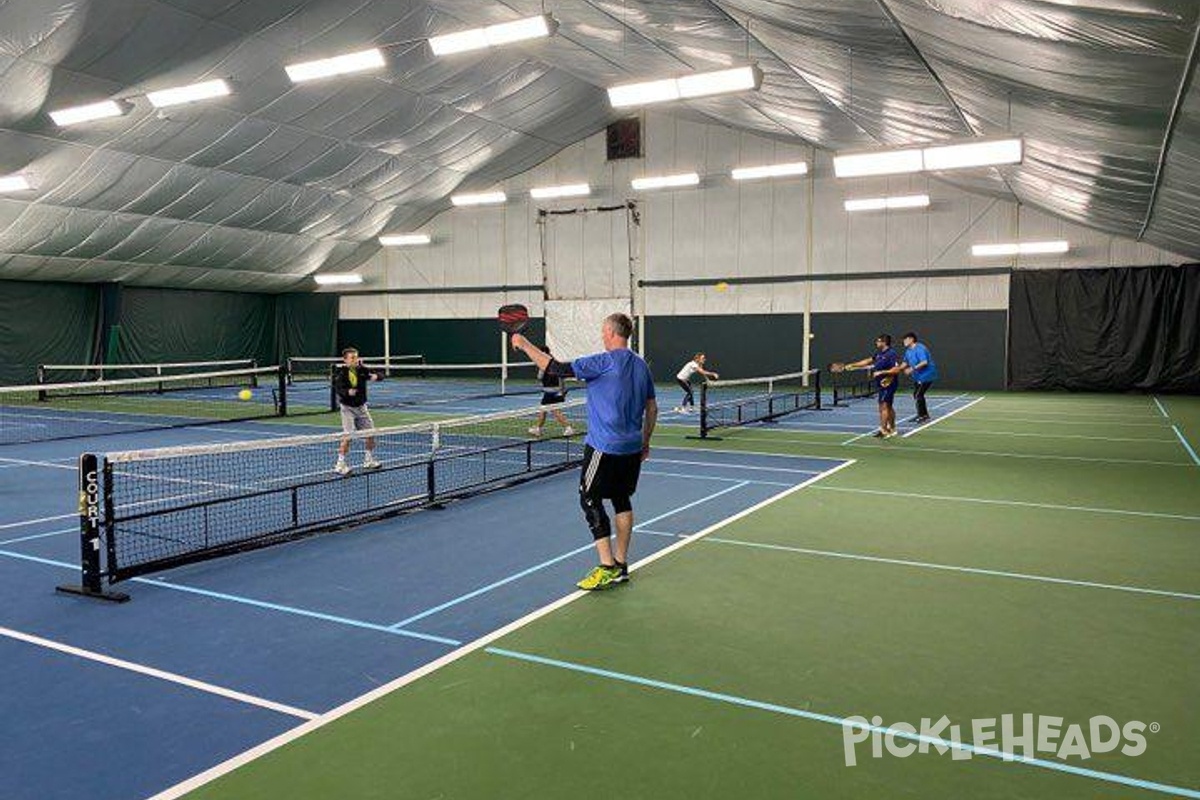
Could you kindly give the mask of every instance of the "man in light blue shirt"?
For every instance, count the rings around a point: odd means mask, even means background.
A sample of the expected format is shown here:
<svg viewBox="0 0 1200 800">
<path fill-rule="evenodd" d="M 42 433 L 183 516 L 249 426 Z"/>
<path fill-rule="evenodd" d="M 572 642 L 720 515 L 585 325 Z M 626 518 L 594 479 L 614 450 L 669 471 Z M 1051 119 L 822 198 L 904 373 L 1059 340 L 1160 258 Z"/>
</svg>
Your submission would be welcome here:
<svg viewBox="0 0 1200 800">
<path fill-rule="evenodd" d="M 512 336 L 512 347 L 523 351 L 546 374 L 563 378 L 574 377 L 586 381 L 588 430 L 585 440 L 584 460 L 579 489 L 581 506 L 594 539 L 600 562 L 576 585 L 585 590 L 603 589 L 628 580 L 628 554 L 634 518 L 630 497 L 636 492 L 641 462 L 649 457 L 650 441 L 657 419 L 657 406 L 652 376 L 644 360 L 627 347 L 634 326 L 628 316 L 619 313 L 608 316 L 602 324 L 601 337 L 605 351 L 576 359 L 569 363 L 558 362 L 519 334 Z M 612 527 L 603 503 L 606 498 L 611 502 L 616 518 L 615 547 L 612 541 Z"/>
<path fill-rule="evenodd" d="M 913 393 L 916 402 L 917 414 L 913 421 L 920 423 L 928 422 L 930 418 L 925 397 L 926 393 L 939 376 L 936 365 L 928 348 L 920 342 L 915 332 L 907 332 L 903 338 L 905 349 L 904 359 L 906 363 L 904 372 L 912 378 L 914 385 Z"/>
</svg>

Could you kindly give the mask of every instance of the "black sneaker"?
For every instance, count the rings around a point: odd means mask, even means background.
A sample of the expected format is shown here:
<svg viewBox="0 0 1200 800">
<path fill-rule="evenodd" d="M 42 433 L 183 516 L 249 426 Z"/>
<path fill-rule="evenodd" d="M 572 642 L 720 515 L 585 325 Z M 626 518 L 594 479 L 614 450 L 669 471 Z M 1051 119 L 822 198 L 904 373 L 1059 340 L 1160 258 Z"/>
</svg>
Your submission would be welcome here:
<svg viewBox="0 0 1200 800">
<path fill-rule="evenodd" d="M 876 432 L 871 435 L 875 438 L 879 438 L 880 439 L 885 438 L 886 434 L 881 430 L 877 430 Z"/>
<path fill-rule="evenodd" d="M 611 583 L 616 584 L 629 582 L 630 578 L 627 564 L 616 563 L 616 566 L 619 567 L 619 575 L 612 579 Z"/>
<path fill-rule="evenodd" d="M 925 423 L 931 420 L 931 416 L 920 416 L 922 417 L 917 417 L 914 421 L 918 423 Z"/>
</svg>

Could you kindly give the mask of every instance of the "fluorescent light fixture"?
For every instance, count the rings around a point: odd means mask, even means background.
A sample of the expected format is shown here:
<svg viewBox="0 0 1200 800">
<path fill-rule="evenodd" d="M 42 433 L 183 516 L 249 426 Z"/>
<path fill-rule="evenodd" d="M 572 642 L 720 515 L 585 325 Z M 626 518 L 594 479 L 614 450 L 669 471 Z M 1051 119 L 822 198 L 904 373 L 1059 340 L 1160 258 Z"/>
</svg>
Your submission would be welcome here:
<svg viewBox="0 0 1200 800">
<path fill-rule="evenodd" d="M 1023 150 L 1023 139 L 1015 138 L 926 147 L 923 152 L 925 171 L 937 171 L 1018 163 L 1022 162 Z"/>
<path fill-rule="evenodd" d="M 759 67 L 751 65 L 730 69 L 684 76 L 678 79 L 680 98 L 691 98 L 730 93 L 752 89 L 757 90 L 761 85 L 763 75 Z"/>
<path fill-rule="evenodd" d="M 978 257 L 988 257 L 1022 255 L 1063 254 L 1069 251 L 1069 242 L 1062 240 L 990 244 L 976 244 L 972 246 L 972 255 Z"/>
<path fill-rule="evenodd" d="M 145 98 L 156 108 L 163 108 L 232 94 L 228 82 L 222 79 L 218 79 L 147 93 Z"/>
<path fill-rule="evenodd" d="M 22 175 L 11 175 L 7 176 L 0 176 L 0 193 L 18 192 L 29 190 L 32 186 L 26 177 Z"/>
<path fill-rule="evenodd" d="M 511 22 L 496 24 L 480 28 L 470 29 L 448 34 L 430 37 L 429 44 L 434 55 L 441 56 L 550 36 L 557 30 L 557 22 L 549 15 L 540 15 Z"/>
<path fill-rule="evenodd" d="M 698 185 L 700 180 L 698 174 L 694 172 L 662 176 L 655 176 L 632 179 L 632 188 L 637 191 Z"/>
<path fill-rule="evenodd" d="M 585 196 L 590 194 L 590 186 L 586 183 L 570 184 L 554 186 L 537 187 L 530 190 L 530 196 L 535 199 L 550 199 L 568 197 Z"/>
<path fill-rule="evenodd" d="M 382 51 L 378 49 L 370 49 L 328 58 L 284 66 L 288 76 L 294 83 L 298 83 L 385 67 L 386 60 Z"/>
<path fill-rule="evenodd" d="M 921 172 L 923 167 L 922 150 L 908 149 L 834 155 L 834 167 L 836 178 L 876 175 L 883 175 Z"/>
<path fill-rule="evenodd" d="M 1019 138 L 978 140 L 916 148 L 907 148 L 835 155 L 834 160 L 835 173 L 838 178 L 907 173 L 926 171 L 939 171 L 1020 163 L 1023 157 L 1023 140 Z"/>
<path fill-rule="evenodd" d="M 616 108 L 644 105 L 680 99 L 678 85 L 676 79 L 666 79 L 653 81 L 627 84 L 611 87 L 607 90 L 611 105 Z"/>
<path fill-rule="evenodd" d="M 791 162 L 763 166 L 734 168 L 730 174 L 734 180 L 747 180 L 804 175 L 808 172 L 807 162 Z"/>
<path fill-rule="evenodd" d="M 451 195 L 451 203 L 456 206 L 467 206 L 497 204 L 506 202 L 507 198 L 506 194 L 502 191 L 486 192 Z"/>
<path fill-rule="evenodd" d="M 751 65 L 731 69 L 699 73 L 681 77 L 617 85 L 608 89 L 610 104 L 615 108 L 645 105 L 673 100 L 708 96 L 760 88 L 762 80 L 762 71 L 756 66 Z"/>
<path fill-rule="evenodd" d="M 843 206 L 847 212 L 880 210 L 889 209 L 923 208 L 929 206 L 930 202 L 929 196 L 925 194 L 846 200 Z"/>
<path fill-rule="evenodd" d="M 344 285 L 359 284 L 363 283 L 363 279 L 362 275 L 355 273 L 326 273 L 324 274 L 318 274 L 313 276 L 316 283 L 322 285 Z"/>
<path fill-rule="evenodd" d="M 429 234 L 421 233 L 411 233 L 407 234 L 392 234 L 382 235 L 378 237 L 379 243 L 384 246 L 404 246 L 427 245 L 431 243 L 431 238 Z"/>
<path fill-rule="evenodd" d="M 64 127 L 81 123 L 125 115 L 130 109 L 129 104 L 110 100 L 52 111 L 48 114 L 57 126 Z"/>
</svg>

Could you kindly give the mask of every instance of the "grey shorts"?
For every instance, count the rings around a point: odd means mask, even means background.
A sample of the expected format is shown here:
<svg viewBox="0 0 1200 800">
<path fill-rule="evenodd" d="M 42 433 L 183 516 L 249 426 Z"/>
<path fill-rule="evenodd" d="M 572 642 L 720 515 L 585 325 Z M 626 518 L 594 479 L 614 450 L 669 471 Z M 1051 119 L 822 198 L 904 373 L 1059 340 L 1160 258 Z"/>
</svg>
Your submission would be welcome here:
<svg viewBox="0 0 1200 800">
<path fill-rule="evenodd" d="M 352 406 L 340 405 L 343 432 L 350 433 L 359 430 L 367 430 L 375 427 L 367 406 Z"/>
</svg>

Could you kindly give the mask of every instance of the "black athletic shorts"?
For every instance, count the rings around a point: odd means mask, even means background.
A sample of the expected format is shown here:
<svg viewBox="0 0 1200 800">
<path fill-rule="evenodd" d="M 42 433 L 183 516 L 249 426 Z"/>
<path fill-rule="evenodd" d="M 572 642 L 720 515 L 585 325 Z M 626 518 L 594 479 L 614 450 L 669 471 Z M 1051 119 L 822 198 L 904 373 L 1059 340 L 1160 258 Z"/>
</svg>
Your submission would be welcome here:
<svg viewBox="0 0 1200 800">
<path fill-rule="evenodd" d="M 540 405 L 553 405 L 565 402 L 566 398 L 564 393 L 553 393 L 543 392 Z"/>
<path fill-rule="evenodd" d="M 605 498 L 631 496 L 636 492 L 641 466 L 641 453 L 622 455 L 606 454 L 596 450 L 589 445 L 585 445 L 580 487 L 582 493 Z"/>
</svg>

